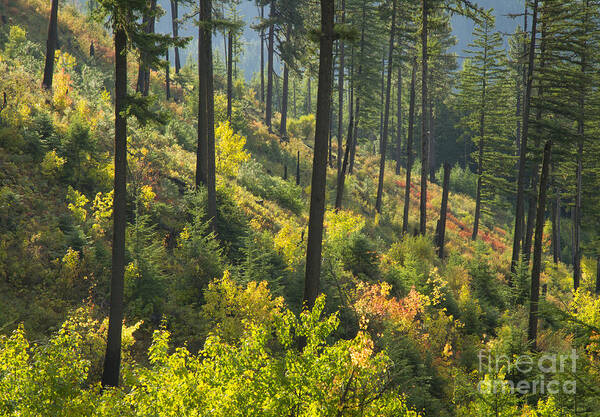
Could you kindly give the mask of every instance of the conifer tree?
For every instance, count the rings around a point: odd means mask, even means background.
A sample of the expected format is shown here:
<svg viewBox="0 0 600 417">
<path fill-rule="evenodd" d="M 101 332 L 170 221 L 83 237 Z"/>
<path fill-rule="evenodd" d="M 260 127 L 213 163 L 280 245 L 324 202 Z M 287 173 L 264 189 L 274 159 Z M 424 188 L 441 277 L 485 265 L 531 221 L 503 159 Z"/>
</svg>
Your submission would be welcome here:
<svg viewBox="0 0 600 417">
<path fill-rule="evenodd" d="M 124 285 L 125 251 L 127 161 L 127 115 L 132 114 L 143 123 L 156 118 L 148 109 L 150 103 L 148 99 L 127 95 L 127 52 L 129 43 L 134 47 L 153 45 L 150 49 L 153 53 L 148 55 L 148 64 L 161 65 L 160 57 L 164 55 L 169 46 L 183 46 L 186 42 L 164 35 L 150 35 L 135 22 L 147 11 L 146 1 L 100 0 L 101 11 L 98 16 L 102 19 L 109 19 L 113 29 L 115 52 L 115 114 L 113 224 L 111 281 L 110 286 L 110 306 L 107 343 L 102 378 L 102 386 L 117 386 L 119 382 L 119 375 L 121 356 L 121 338 L 124 309 L 123 301 Z"/>
</svg>

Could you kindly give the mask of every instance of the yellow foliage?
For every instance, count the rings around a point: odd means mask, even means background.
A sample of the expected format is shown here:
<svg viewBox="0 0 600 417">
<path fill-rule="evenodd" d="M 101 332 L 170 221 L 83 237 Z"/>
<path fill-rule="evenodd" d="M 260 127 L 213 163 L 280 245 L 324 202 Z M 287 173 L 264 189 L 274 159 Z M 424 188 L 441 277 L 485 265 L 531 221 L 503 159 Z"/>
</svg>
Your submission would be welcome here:
<svg viewBox="0 0 600 417">
<path fill-rule="evenodd" d="M 50 177 L 55 175 L 60 172 L 62 168 L 66 162 L 66 159 L 58 156 L 55 150 L 46 153 L 41 163 L 41 169 L 43 174 Z"/>
<path fill-rule="evenodd" d="M 244 147 L 246 143 L 246 138 L 233 132 L 229 122 L 219 123 L 215 131 L 216 147 L 216 170 L 222 175 L 229 177 L 233 177 L 237 176 L 241 164 L 249 160 L 251 155 L 245 151 Z"/>
</svg>

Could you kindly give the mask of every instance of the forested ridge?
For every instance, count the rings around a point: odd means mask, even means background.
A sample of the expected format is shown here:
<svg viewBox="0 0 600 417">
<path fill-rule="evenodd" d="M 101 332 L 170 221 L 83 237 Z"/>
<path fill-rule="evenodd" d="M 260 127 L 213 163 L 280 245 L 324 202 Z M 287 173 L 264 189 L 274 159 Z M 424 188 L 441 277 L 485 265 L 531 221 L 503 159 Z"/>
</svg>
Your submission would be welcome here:
<svg viewBox="0 0 600 417">
<path fill-rule="evenodd" d="M 90 0 L 84 4 L 60 0 L 0 0 L 0 416 L 597 416 L 600 400 L 600 210 L 598 206 L 600 99 L 599 80 L 600 2 L 593 0 L 532 0 L 510 15 L 519 25 L 513 34 L 497 30 L 495 12 L 468 0 L 256 0 L 257 18 L 248 22 L 236 1 Z M 257 72 L 248 80 L 239 64 L 246 50 L 240 34 L 249 27 L 260 37 Z M 468 48 L 456 54 L 451 17 L 458 15 L 475 23 Z M 158 21 L 170 16 L 167 32 Z M 194 37 L 179 37 L 193 27 Z"/>
</svg>

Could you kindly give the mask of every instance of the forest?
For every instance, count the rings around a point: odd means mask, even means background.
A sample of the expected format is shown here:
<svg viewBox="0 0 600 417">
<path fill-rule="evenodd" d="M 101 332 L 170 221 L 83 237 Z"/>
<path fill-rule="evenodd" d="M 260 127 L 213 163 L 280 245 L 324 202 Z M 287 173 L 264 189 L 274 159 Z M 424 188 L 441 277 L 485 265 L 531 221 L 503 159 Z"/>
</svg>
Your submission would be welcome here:
<svg viewBox="0 0 600 417">
<path fill-rule="evenodd" d="M 497 12 L 485 0 L 0 0 L 0 416 L 42 417 L 127 416 L 316 417 L 600 417 L 600 13 L 600 0 L 515 0 L 511 13 Z M 456 17 L 474 27 L 464 49 L 457 51 Z M 515 31 L 506 32 L 499 20 L 514 22 Z"/>
</svg>

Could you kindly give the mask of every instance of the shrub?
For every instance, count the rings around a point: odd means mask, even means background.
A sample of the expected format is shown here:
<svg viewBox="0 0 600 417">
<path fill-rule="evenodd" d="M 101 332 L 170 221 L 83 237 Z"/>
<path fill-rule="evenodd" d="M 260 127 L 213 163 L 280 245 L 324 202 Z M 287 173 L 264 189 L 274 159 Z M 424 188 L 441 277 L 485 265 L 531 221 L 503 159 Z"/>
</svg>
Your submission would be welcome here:
<svg viewBox="0 0 600 417">
<path fill-rule="evenodd" d="M 250 159 L 250 154 L 245 151 L 244 147 L 246 143 L 246 138 L 238 134 L 234 134 L 233 130 L 228 122 L 220 123 L 215 131 L 216 141 L 216 171 L 222 175 L 229 177 L 236 177 L 239 171 L 240 165 Z"/>
<path fill-rule="evenodd" d="M 251 160 L 241 166 L 238 177 L 238 181 L 254 195 L 275 201 L 285 208 L 289 209 L 296 214 L 300 214 L 304 205 L 301 188 L 293 183 L 278 177 L 274 177 L 264 172 L 262 166 L 257 162 Z"/>
<path fill-rule="evenodd" d="M 315 117 L 313 113 L 308 115 L 304 115 L 297 119 L 293 119 L 293 118 L 288 121 L 288 131 L 293 135 L 301 139 L 306 140 L 310 140 L 314 136 L 315 126 Z"/>
</svg>

